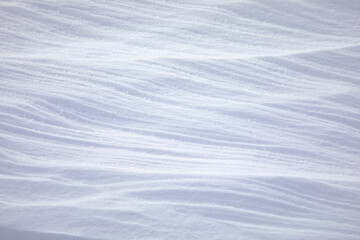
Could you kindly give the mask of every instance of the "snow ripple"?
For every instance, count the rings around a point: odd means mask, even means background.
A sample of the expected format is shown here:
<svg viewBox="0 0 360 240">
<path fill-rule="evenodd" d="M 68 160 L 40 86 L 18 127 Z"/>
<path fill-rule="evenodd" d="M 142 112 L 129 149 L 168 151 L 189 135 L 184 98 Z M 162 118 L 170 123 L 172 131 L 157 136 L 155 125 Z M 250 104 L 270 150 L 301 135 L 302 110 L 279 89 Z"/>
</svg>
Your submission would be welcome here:
<svg viewBox="0 0 360 240">
<path fill-rule="evenodd" d="M 359 239 L 360 218 L 360 81 L 360 5 L 358 1 L 230 1 L 99 1 L 61 1 L 2 1 L 0 7 L 0 180 L 0 239 L 7 239 L 306 239 Z"/>
</svg>

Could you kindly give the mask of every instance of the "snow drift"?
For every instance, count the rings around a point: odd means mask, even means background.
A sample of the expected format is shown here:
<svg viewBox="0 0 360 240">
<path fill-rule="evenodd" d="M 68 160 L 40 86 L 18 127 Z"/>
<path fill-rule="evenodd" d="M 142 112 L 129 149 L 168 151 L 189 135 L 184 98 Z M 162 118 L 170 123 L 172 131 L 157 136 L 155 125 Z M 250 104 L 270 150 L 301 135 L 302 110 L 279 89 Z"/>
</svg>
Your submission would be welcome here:
<svg viewBox="0 0 360 240">
<path fill-rule="evenodd" d="M 0 239 L 83 239 L 113 240 L 148 239 L 343 239 L 359 239 L 360 235 L 360 8 L 360 1 L 312 1 L 308 0 L 280 1 L 162 1 L 28 1 L 2 1 L 0 5 Z"/>
</svg>

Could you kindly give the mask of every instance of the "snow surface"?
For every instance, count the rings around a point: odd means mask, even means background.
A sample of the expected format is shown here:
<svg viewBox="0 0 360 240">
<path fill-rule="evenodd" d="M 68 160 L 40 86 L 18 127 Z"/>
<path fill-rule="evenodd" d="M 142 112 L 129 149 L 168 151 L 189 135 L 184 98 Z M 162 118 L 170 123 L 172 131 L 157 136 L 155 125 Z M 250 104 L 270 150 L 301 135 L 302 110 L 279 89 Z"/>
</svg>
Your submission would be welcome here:
<svg viewBox="0 0 360 240">
<path fill-rule="evenodd" d="M 0 240 L 79 239 L 117 240 L 194 239 L 204 240 L 303 239 L 360 239 L 360 1 L 354 0 L 258 0 L 254 1 L 212 0 L 82 1 L 22 0 L 0 2 Z"/>
</svg>

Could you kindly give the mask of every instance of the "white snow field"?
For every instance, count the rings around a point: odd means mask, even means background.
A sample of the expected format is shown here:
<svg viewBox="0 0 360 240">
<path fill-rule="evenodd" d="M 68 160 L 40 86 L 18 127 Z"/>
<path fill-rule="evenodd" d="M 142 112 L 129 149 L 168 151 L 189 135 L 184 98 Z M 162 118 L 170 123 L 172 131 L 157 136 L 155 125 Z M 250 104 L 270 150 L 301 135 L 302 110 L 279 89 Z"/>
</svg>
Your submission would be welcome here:
<svg viewBox="0 0 360 240">
<path fill-rule="evenodd" d="M 319 240 L 360 240 L 360 1 L 356 0 L 192 0 L 72 1 L 2 0 L 0 4 L 0 240 Z"/>
</svg>

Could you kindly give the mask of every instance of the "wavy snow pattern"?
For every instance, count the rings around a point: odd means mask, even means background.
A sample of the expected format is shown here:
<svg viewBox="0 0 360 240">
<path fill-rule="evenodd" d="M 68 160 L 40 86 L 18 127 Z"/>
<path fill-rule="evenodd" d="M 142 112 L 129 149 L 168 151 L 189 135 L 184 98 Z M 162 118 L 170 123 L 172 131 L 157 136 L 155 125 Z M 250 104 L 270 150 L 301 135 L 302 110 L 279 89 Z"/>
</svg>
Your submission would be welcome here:
<svg viewBox="0 0 360 240">
<path fill-rule="evenodd" d="M 0 226 L 0 239 L 7 239 L 227 239 L 360 239 L 360 110 L 360 1 L 312 1 L 306 0 L 284 1 L 166 1 L 160 0 L 138 1 L 28 1 L 4 1 L 0 3 L 0 140 Z"/>
</svg>

